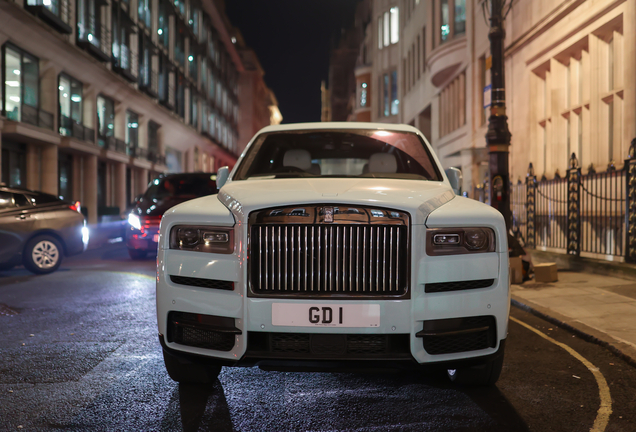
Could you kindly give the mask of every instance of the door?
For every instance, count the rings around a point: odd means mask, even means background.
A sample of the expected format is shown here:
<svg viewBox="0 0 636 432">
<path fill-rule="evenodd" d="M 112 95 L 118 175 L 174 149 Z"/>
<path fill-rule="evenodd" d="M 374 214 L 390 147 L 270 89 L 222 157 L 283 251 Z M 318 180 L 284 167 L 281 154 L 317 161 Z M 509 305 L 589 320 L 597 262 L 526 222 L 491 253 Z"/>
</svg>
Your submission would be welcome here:
<svg viewBox="0 0 636 432">
<path fill-rule="evenodd" d="M 0 263 L 10 262 L 24 247 L 24 243 L 32 231 L 34 221 L 32 215 L 34 209 L 23 194 L 15 194 L 8 192 L 0 191 Z"/>
</svg>

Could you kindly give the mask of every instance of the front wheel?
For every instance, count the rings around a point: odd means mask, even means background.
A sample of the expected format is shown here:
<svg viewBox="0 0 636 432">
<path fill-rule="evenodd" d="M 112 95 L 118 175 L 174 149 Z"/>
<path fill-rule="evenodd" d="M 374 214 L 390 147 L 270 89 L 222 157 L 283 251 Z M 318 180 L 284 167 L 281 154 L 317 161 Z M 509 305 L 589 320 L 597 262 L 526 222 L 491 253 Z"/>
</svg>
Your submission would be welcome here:
<svg viewBox="0 0 636 432">
<path fill-rule="evenodd" d="M 56 238 L 49 235 L 42 235 L 34 238 L 29 241 L 24 249 L 23 262 L 24 266 L 30 271 L 36 274 L 47 274 L 53 272 L 58 269 L 62 261 L 62 248 L 60 242 Z"/>
<path fill-rule="evenodd" d="M 499 378 L 503 367 L 504 356 L 502 354 L 493 360 L 483 365 L 468 367 L 447 370 L 447 374 L 450 380 L 454 383 L 462 385 L 475 386 L 493 386 Z"/>
<path fill-rule="evenodd" d="M 176 357 L 164 350 L 163 354 L 165 366 L 170 378 L 179 383 L 202 384 L 212 384 L 217 378 L 223 366 L 218 365 L 203 365 L 191 363 L 183 363 Z"/>
</svg>

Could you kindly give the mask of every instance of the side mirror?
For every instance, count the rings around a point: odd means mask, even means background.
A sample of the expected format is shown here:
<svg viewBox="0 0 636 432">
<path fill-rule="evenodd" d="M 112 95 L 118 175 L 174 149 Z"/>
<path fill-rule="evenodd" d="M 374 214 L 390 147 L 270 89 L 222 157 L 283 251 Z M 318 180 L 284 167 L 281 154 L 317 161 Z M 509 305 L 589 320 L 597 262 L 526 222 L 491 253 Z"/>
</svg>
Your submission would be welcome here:
<svg viewBox="0 0 636 432">
<path fill-rule="evenodd" d="M 444 170 L 448 178 L 452 188 L 456 195 L 461 195 L 461 191 L 463 180 L 462 173 L 460 169 L 453 167 Z"/>
<path fill-rule="evenodd" d="M 227 180 L 229 176 L 229 169 L 228 165 L 223 167 L 219 168 L 217 172 L 216 185 L 219 190 L 223 187 Z"/>
</svg>

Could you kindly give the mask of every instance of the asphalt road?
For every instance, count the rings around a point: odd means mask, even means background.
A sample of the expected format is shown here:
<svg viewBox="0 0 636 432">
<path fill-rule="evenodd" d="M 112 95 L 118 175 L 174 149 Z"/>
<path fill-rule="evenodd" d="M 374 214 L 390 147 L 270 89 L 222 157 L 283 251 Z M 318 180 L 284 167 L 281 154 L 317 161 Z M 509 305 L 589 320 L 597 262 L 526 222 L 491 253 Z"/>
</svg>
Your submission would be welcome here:
<svg viewBox="0 0 636 432">
<path fill-rule="evenodd" d="M 636 431 L 636 370 L 612 354 L 530 314 L 513 308 L 504 369 L 496 388 L 463 388 L 452 385 L 444 376 L 407 373 L 306 373 L 266 372 L 256 368 L 225 368 L 213 387 L 179 386 L 166 375 L 157 336 L 154 297 L 155 257 L 140 261 L 130 261 L 122 244 L 112 244 L 66 261 L 58 272 L 45 276 L 33 276 L 22 268 L 0 273 L 0 431 L 280 431 L 589 431 Z M 606 382 L 612 405 L 599 410 L 604 396 L 598 385 L 599 376 Z M 522 324 L 541 332 L 547 339 Z"/>
</svg>

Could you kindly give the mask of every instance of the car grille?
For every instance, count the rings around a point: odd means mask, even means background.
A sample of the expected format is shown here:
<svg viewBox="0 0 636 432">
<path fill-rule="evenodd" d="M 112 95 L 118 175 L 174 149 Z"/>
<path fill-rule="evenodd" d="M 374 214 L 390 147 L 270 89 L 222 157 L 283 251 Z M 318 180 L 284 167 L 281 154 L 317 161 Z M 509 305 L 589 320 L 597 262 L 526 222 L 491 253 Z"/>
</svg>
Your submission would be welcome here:
<svg viewBox="0 0 636 432">
<path fill-rule="evenodd" d="M 408 279 L 408 218 L 398 212 L 384 211 L 388 214 L 400 214 L 402 218 L 394 220 L 366 221 L 334 220 L 331 224 L 319 223 L 309 224 L 287 223 L 253 223 L 250 229 L 250 280 L 251 294 L 258 296 L 327 297 L 331 296 L 350 297 L 391 297 L 407 295 Z"/>
<path fill-rule="evenodd" d="M 434 355 L 480 350 L 488 348 L 492 348 L 496 346 L 496 322 L 494 316 L 479 316 L 473 317 L 424 321 L 424 329 L 416 335 L 423 338 L 423 346 L 427 353 Z"/>
<path fill-rule="evenodd" d="M 476 289 L 489 287 L 494 284 L 494 279 L 485 279 L 481 280 L 459 281 L 452 282 L 434 283 L 429 283 L 425 284 L 425 293 L 433 293 L 454 291 Z"/>
<path fill-rule="evenodd" d="M 288 333 L 248 332 L 248 347 L 246 356 L 268 358 L 285 358 L 308 359 L 319 357 L 333 359 L 410 358 L 409 334 L 385 335 L 320 334 Z"/>
</svg>

